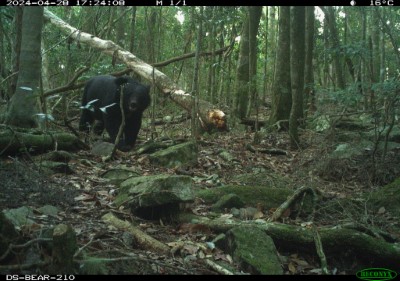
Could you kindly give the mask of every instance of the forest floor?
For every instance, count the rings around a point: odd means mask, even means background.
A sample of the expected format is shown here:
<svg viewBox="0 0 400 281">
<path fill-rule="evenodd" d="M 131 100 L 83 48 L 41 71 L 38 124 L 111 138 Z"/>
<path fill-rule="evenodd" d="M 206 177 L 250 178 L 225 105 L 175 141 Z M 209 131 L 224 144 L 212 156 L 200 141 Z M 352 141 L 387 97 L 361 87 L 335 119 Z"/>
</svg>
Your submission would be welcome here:
<svg viewBox="0 0 400 281">
<path fill-rule="evenodd" d="M 52 205 L 57 207 L 59 211 L 56 216 L 48 216 L 34 210 L 34 220 L 36 224 L 29 229 L 23 230 L 24 237 L 28 240 L 34 238 L 38 229 L 44 225 L 71 224 L 76 233 L 79 245 L 94 257 L 107 258 L 106 267 L 88 266 L 87 273 L 122 274 L 217 274 L 198 259 L 179 256 L 172 258 L 138 249 L 126 233 L 106 225 L 100 218 L 111 210 L 122 219 L 133 221 L 144 231 L 156 239 L 165 243 L 188 240 L 195 241 L 210 241 L 214 234 L 196 234 L 186 233 L 177 225 L 164 223 L 160 221 L 143 221 L 131 215 L 128 210 L 117 209 L 112 205 L 116 187 L 101 176 L 104 172 L 121 164 L 133 168 L 141 175 L 150 175 L 163 173 L 176 174 L 179 170 L 156 167 L 150 164 L 146 155 L 138 155 L 133 152 L 127 153 L 118 152 L 115 159 L 110 162 L 102 163 L 100 157 L 92 155 L 87 151 L 79 151 L 69 163 L 73 173 L 68 175 L 60 173 L 46 176 L 25 156 L 10 157 L 2 161 L 13 169 L 0 169 L 1 186 L 0 209 L 18 208 L 24 205 L 36 210 L 45 205 Z M 289 178 L 293 184 L 287 187 L 295 189 L 305 185 L 317 188 L 323 193 L 342 198 L 355 197 L 371 188 L 365 186 L 360 180 L 344 181 L 339 178 L 335 181 L 323 179 L 315 173 L 317 162 L 333 148 L 327 145 L 326 136 L 305 130 L 301 133 L 302 149 L 294 150 L 290 149 L 288 134 L 283 132 L 269 134 L 255 147 L 280 149 L 286 151 L 287 155 L 274 155 L 252 152 L 245 147 L 253 141 L 254 133 L 236 133 L 232 132 L 207 136 L 200 143 L 198 164 L 185 171 L 192 175 L 207 178 L 217 178 L 218 184 L 234 184 L 233 174 L 251 173 L 256 169 L 271 171 L 285 178 Z M 280 253 L 298 261 L 295 268 L 288 263 L 283 264 L 285 274 L 313 274 L 312 268 L 318 268 L 318 261 L 313 257 L 298 256 L 298 253 Z M 237 164 L 233 167 L 217 156 L 222 149 L 227 151 L 234 157 Z M 345 274 L 354 270 L 355 265 L 347 265 L 333 264 L 329 268 L 337 268 L 336 274 Z M 18 259 L 9 261 L 9 264 L 24 263 L 33 258 L 32 255 L 21 250 Z M 196 183 L 203 188 L 212 188 L 216 183 L 206 180 Z M 51 254 L 37 244 L 36 248 L 43 259 Z M 335 217 L 325 219 L 321 224 L 336 224 Z M 22 271 L 28 273 L 43 273 L 42 269 L 37 268 Z M 213 253 L 221 259 L 230 260 L 224 253 Z M 196 208 L 207 212 L 207 207 L 198 202 Z"/>
</svg>

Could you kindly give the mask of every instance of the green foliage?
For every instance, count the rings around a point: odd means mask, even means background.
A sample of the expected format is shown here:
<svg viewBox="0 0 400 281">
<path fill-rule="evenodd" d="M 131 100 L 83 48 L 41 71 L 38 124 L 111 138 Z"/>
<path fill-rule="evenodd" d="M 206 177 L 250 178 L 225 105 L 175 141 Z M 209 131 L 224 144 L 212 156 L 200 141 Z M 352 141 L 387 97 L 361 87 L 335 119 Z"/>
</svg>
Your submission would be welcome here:
<svg viewBox="0 0 400 281">
<path fill-rule="evenodd" d="M 343 90 L 337 90 L 335 91 L 331 89 L 322 89 L 318 91 L 319 101 L 320 99 L 321 104 L 327 104 L 331 103 L 333 104 L 340 105 L 348 107 L 357 107 L 358 103 L 362 101 L 362 97 L 359 92 L 360 83 L 353 83 Z"/>
<path fill-rule="evenodd" d="M 383 99 L 390 98 L 399 100 L 398 99 L 400 98 L 398 95 L 398 91 L 400 91 L 400 81 L 395 78 L 391 78 L 381 83 L 376 83 L 372 85 L 371 89 L 377 93 L 378 98 Z"/>
</svg>

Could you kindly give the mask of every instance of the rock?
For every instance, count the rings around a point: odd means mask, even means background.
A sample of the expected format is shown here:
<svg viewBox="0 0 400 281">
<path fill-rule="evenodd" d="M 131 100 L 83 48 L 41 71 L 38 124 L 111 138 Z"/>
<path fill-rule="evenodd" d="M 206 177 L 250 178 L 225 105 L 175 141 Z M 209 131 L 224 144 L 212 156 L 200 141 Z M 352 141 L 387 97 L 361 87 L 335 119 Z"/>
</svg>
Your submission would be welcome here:
<svg viewBox="0 0 400 281">
<path fill-rule="evenodd" d="M 239 218 L 243 220 L 253 220 L 258 210 L 256 208 L 252 207 L 248 207 L 246 208 L 241 208 L 239 212 Z"/>
<path fill-rule="evenodd" d="M 102 156 L 104 157 L 110 155 L 114 148 L 114 144 L 107 142 L 103 142 L 99 141 L 99 142 L 94 143 L 92 148 L 91 151 L 91 152 L 93 155 Z"/>
<path fill-rule="evenodd" d="M 244 206 L 244 203 L 238 195 L 231 193 L 233 194 L 227 194 L 221 197 L 211 208 L 214 211 L 224 211 L 225 208 L 230 209 L 234 207 L 236 208 L 240 208 Z"/>
<path fill-rule="evenodd" d="M 51 174 L 54 173 L 70 174 L 74 173 L 74 172 L 67 163 L 62 162 L 46 161 L 41 161 L 39 164 L 42 169 Z"/>
<path fill-rule="evenodd" d="M 235 261 L 239 263 L 242 271 L 254 274 L 279 275 L 283 274 L 282 266 L 277 255 L 277 251 L 272 238 L 267 235 L 260 228 L 241 226 L 240 227 L 236 227 L 227 232 L 226 237 L 226 251 L 230 253 Z"/>
<path fill-rule="evenodd" d="M 16 230 L 14 225 L 10 219 L 6 217 L 4 213 L 5 211 L 1 212 L 0 213 L 0 251 L 1 255 L 5 253 L 8 248 L 9 244 L 12 243 L 16 244 L 16 242 L 19 236 L 17 231 Z"/>
<path fill-rule="evenodd" d="M 59 211 L 57 207 L 50 205 L 47 205 L 43 206 L 38 209 L 42 214 L 46 215 L 55 216 L 53 217 L 57 216 L 57 215 Z"/>
<path fill-rule="evenodd" d="M 111 183 L 115 184 L 119 184 L 125 180 L 131 177 L 136 177 L 140 175 L 138 172 L 126 167 L 118 167 L 109 170 L 100 175 L 104 178 L 109 179 Z"/>
<path fill-rule="evenodd" d="M 61 150 L 57 151 L 52 151 L 47 153 L 40 156 L 42 158 L 40 159 L 56 162 L 60 162 L 67 163 L 73 158 L 71 153 L 64 151 Z"/>
<path fill-rule="evenodd" d="M 124 204 L 128 205 L 132 212 L 139 216 L 146 218 L 157 218 L 167 216 L 176 213 L 179 209 L 179 203 L 189 202 L 194 200 L 194 194 L 192 188 L 192 179 L 188 176 L 174 176 L 160 174 L 162 175 L 148 176 L 143 176 L 130 178 L 121 183 L 118 196 L 115 199 L 113 203 L 119 207 Z"/>
<path fill-rule="evenodd" d="M 16 209 L 3 210 L 3 213 L 8 220 L 16 227 L 20 227 L 26 225 L 31 225 L 35 222 L 27 217 L 33 217 L 33 210 L 28 207 L 24 206 Z"/>
<path fill-rule="evenodd" d="M 192 165 L 197 163 L 198 152 L 196 146 L 194 142 L 188 142 L 186 143 L 182 143 L 154 153 L 149 156 L 149 159 L 152 164 L 159 165 L 164 167 L 175 168 L 187 165 Z"/>
</svg>

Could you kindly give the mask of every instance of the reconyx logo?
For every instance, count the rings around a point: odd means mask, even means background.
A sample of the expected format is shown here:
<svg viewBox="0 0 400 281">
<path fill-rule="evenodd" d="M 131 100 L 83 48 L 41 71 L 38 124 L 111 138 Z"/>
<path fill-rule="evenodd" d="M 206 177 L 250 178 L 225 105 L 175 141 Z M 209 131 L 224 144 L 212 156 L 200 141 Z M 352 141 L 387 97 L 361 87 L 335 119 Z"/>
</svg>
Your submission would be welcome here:
<svg viewBox="0 0 400 281">
<path fill-rule="evenodd" d="M 394 271 L 389 269 L 383 268 L 369 268 L 358 271 L 355 275 L 360 279 L 368 281 L 379 281 L 390 280 L 394 279 L 397 275 L 398 274 Z"/>
</svg>

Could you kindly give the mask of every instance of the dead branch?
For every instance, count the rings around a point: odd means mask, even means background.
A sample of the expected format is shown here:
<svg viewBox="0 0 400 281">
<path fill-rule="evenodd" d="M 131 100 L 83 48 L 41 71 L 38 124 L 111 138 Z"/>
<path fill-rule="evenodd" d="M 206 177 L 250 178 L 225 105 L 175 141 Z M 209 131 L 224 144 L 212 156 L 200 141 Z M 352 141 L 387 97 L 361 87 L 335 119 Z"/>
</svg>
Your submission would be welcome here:
<svg viewBox="0 0 400 281">
<path fill-rule="evenodd" d="M 167 254 L 170 252 L 169 247 L 143 232 L 139 229 L 135 227 L 131 224 L 129 222 L 120 220 L 111 213 L 106 213 L 102 218 L 103 221 L 114 226 L 114 227 L 128 231 L 133 235 L 137 243 L 141 245 L 142 247 L 153 250 L 160 253 Z"/>
<path fill-rule="evenodd" d="M 152 66 L 157 67 L 162 67 L 174 62 L 175 62 L 189 58 L 193 57 L 195 56 L 195 52 L 191 52 L 191 53 L 184 54 L 180 56 L 169 59 L 165 61 L 151 64 Z M 218 54 L 222 54 L 234 45 L 233 44 L 232 42 L 231 44 L 215 51 L 215 52 L 210 51 L 206 52 L 202 52 L 198 55 L 201 56 L 209 56 L 215 54 L 220 55 Z"/>
</svg>

